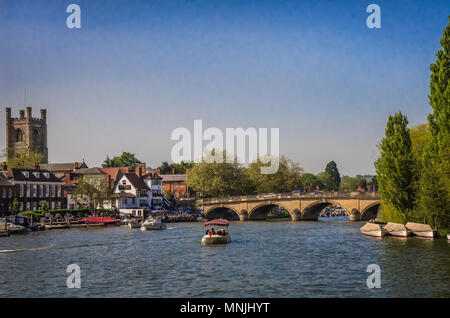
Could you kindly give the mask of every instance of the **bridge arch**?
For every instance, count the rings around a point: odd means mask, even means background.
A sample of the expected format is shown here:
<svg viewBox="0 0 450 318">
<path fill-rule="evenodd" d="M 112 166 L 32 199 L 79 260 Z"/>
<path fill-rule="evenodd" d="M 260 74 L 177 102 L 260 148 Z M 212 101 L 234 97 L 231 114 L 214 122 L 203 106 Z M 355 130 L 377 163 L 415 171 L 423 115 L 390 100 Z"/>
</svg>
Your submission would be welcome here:
<svg viewBox="0 0 450 318">
<path fill-rule="evenodd" d="M 366 221 L 372 219 L 376 218 L 378 214 L 378 212 L 380 205 L 381 202 L 374 202 L 363 209 L 360 214 L 360 220 Z"/>
<path fill-rule="evenodd" d="M 321 201 L 316 201 L 311 203 L 304 208 L 301 214 L 301 219 L 304 220 L 317 220 L 321 211 L 326 207 L 331 205 L 333 204 L 337 205 L 343 209 L 344 209 L 347 215 L 350 216 L 352 212 L 348 210 L 348 208 L 338 201 L 330 200 L 319 200 Z"/>
<path fill-rule="evenodd" d="M 222 218 L 230 220 L 238 220 L 240 219 L 240 215 L 238 211 L 231 207 L 226 205 L 222 206 L 219 206 L 213 207 L 207 211 L 206 211 L 205 215 L 206 219 L 210 220 L 215 219 Z"/>
<path fill-rule="evenodd" d="M 283 209 L 288 212 L 292 220 L 296 220 L 296 215 L 288 208 L 283 204 L 281 204 L 278 202 L 272 202 L 268 201 L 270 202 L 265 202 L 258 205 L 252 208 L 251 210 L 248 214 L 248 219 L 251 220 L 259 220 L 266 219 L 269 212 L 271 208 L 278 207 L 282 208 Z"/>
</svg>

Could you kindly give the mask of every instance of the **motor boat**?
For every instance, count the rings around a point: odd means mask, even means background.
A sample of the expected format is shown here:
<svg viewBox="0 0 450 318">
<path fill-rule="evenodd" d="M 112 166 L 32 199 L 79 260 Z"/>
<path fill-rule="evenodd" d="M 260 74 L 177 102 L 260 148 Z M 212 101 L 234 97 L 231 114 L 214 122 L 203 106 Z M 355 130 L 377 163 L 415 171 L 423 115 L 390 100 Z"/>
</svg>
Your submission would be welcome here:
<svg viewBox="0 0 450 318">
<path fill-rule="evenodd" d="M 433 238 L 436 236 L 436 232 L 432 229 L 430 225 L 426 224 L 422 224 L 418 223 L 409 222 L 405 225 L 407 229 L 408 229 L 415 235 L 420 237 L 429 238 Z"/>
<path fill-rule="evenodd" d="M 392 236 L 405 238 L 409 236 L 412 232 L 404 225 L 399 223 L 388 222 L 383 228 L 386 229 L 388 234 Z"/>
<path fill-rule="evenodd" d="M 361 233 L 364 235 L 374 237 L 382 237 L 386 235 L 387 231 L 387 230 L 383 228 L 380 224 L 372 223 L 369 222 L 364 225 L 364 226 L 360 228 Z"/>
<path fill-rule="evenodd" d="M 162 230 L 166 229 L 166 224 L 163 222 L 161 217 L 159 216 L 156 217 L 150 216 L 143 222 L 141 226 L 141 230 Z"/>
<path fill-rule="evenodd" d="M 225 219 L 217 219 L 206 222 L 204 225 L 206 229 L 205 234 L 202 238 L 202 244 L 206 245 L 213 244 L 228 244 L 231 240 L 231 235 L 228 231 L 229 222 Z M 215 229 L 215 227 L 219 229 Z"/>
</svg>

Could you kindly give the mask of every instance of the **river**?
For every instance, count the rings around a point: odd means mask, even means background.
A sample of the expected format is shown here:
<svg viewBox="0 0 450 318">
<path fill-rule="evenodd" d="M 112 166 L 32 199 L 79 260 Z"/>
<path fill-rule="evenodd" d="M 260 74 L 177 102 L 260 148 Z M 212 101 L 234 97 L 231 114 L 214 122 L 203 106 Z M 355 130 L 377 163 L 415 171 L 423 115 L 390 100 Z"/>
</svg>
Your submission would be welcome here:
<svg viewBox="0 0 450 318">
<path fill-rule="evenodd" d="M 359 229 L 363 223 L 347 221 L 345 217 L 320 219 L 316 222 L 266 221 L 231 222 L 232 243 L 221 246 L 202 246 L 200 242 L 204 230 L 201 223 L 170 223 L 166 231 L 142 231 L 122 226 L 112 226 L 104 228 L 57 230 L 18 235 L 0 239 L 0 297 L 280 297 L 450 297 L 450 243 L 445 239 L 434 240 L 415 238 L 402 239 L 390 237 L 372 238 L 361 236 Z M 81 289 L 67 289 L 66 281 L 70 273 L 66 273 L 67 265 L 77 263 L 81 270 Z M 367 277 L 372 273 L 365 272 L 369 264 L 379 264 L 381 271 L 381 288 L 369 289 L 366 284 Z"/>
</svg>

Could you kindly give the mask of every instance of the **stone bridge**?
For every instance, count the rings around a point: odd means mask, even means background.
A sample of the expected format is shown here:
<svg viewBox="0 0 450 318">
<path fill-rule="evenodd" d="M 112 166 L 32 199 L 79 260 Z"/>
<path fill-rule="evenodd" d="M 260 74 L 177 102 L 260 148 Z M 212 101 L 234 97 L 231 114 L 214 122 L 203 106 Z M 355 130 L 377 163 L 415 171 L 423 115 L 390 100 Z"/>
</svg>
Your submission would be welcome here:
<svg viewBox="0 0 450 318">
<path fill-rule="evenodd" d="M 317 220 L 321 211 L 327 206 L 335 204 L 345 210 L 351 221 L 368 220 L 376 217 L 380 203 L 380 199 L 378 193 L 374 192 L 370 193 L 348 192 L 326 192 L 328 193 L 313 194 L 287 193 L 264 195 L 255 195 L 200 199 L 196 201 L 197 208 L 203 209 L 203 213 L 207 219 L 221 218 L 238 219 L 242 221 L 266 219 L 270 210 L 275 207 L 281 207 L 289 213 L 293 221 L 308 220 Z"/>
</svg>

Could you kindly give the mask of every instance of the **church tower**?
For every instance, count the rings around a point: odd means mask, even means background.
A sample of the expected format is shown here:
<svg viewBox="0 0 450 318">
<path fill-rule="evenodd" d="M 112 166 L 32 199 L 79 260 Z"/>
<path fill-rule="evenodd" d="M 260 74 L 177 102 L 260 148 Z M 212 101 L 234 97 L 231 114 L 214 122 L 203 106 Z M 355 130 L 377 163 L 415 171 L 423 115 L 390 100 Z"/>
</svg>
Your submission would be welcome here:
<svg viewBox="0 0 450 318">
<path fill-rule="evenodd" d="M 19 110 L 19 118 L 11 118 L 11 108 L 7 107 L 6 110 L 6 152 L 7 158 L 19 152 L 32 150 L 43 154 L 43 163 L 48 163 L 47 133 L 46 114 L 46 109 L 40 109 L 40 118 L 32 118 L 32 107 L 26 107 L 26 117 L 25 114 L 25 110 Z"/>
</svg>

